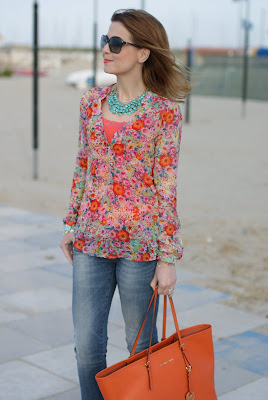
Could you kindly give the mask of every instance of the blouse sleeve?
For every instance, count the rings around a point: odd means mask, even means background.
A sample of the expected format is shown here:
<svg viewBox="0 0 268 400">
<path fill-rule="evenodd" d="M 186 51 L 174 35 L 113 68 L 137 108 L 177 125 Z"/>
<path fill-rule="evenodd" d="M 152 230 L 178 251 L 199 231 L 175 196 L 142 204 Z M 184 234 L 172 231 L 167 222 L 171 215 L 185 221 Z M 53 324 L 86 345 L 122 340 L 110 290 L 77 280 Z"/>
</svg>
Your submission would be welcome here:
<svg viewBox="0 0 268 400">
<path fill-rule="evenodd" d="M 170 263 L 174 263 L 183 256 L 183 245 L 181 237 L 181 226 L 176 207 L 177 201 L 177 176 L 179 155 L 182 127 L 182 114 L 178 103 L 174 102 L 170 102 L 166 110 L 161 111 L 161 127 L 155 142 L 155 157 L 153 171 L 153 175 L 159 207 L 158 223 L 159 230 L 157 256 L 157 260 L 161 260 Z"/>
<path fill-rule="evenodd" d="M 63 221 L 66 224 L 71 225 L 75 225 L 77 220 L 78 213 L 85 188 L 87 168 L 88 146 L 85 133 L 86 127 L 86 123 L 87 111 L 84 102 L 84 94 L 80 101 L 79 133 L 78 148 L 76 159 L 71 191 L 68 212 Z"/>
</svg>

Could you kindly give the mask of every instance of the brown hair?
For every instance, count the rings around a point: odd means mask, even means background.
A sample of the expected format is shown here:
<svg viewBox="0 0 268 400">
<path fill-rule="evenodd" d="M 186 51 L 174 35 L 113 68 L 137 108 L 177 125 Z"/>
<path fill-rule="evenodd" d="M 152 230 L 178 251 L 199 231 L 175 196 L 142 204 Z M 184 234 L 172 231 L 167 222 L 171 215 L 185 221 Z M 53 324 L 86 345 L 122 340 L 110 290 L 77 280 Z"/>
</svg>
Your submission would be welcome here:
<svg viewBox="0 0 268 400">
<path fill-rule="evenodd" d="M 153 16 L 144 10 L 128 9 L 119 9 L 114 12 L 111 18 L 112 23 L 116 21 L 121 22 L 130 33 L 132 42 L 142 47 L 150 49 L 150 54 L 148 58 L 144 63 L 142 73 L 144 83 L 149 90 L 159 95 L 170 99 L 177 102 L 185 102 L 180 100 L 184 99 L 189 93 L 192 90 L 193 86 L 190 80 L 191 73 L 188 67 L 180 62 L 178 62 L 170 49 L 168 38 L 166 31 L 162 24 Z"/>
</svg>

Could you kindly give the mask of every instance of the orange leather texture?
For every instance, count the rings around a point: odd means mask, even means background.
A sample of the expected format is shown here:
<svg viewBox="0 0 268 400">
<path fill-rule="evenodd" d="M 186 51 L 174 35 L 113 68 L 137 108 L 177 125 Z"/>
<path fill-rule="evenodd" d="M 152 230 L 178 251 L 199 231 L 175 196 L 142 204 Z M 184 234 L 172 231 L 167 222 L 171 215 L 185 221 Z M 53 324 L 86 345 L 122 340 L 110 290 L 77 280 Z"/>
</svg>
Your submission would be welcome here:
<svg viewBox="0 0 268 400">
<path fill-rule="evenodd" d="M 162 400 L 166 399 L 183 400 L 217 400 L 214 382 L 214 355 L 212 333 L 212 328 L 210 324 L 202 324 L 180 330 L 178 324 L 173 302 L 171 296 L 169 299 L 175 325 L 176 332 L 165 339 L 166 323 L 166 308 L 167 296 L 164 296 L 164 311 L 162 340 L 151 347 L 151 341 L 148 349 L 135 354 L 136 346 L 150 307 L 154 300 L 154 306 L 153 319 L 155 315 L 155 307 L 158 288 L 156 288 L 149 305 L 146 315 L 135 342 L 130 357 L 111 366 L 97 373 L 95 377 L 105 400 Z"/>
</svg>

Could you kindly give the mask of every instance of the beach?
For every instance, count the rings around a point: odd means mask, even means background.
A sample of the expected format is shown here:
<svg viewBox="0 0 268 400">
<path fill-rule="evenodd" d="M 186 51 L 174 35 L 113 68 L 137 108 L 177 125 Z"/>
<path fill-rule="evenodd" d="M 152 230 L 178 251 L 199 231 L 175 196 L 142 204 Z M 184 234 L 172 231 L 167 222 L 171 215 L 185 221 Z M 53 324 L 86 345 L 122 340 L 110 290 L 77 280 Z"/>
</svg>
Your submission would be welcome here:
<svg viewBox="0 0 268 400">
<path fill-rule="evenodd" d="M 181 104 L 184 119 L 179 160 L 178 183 L 178 213 L 181 221 L 182 237 L 184 245 L 184 255 L 178 262 L 177 279 L 180 280 L 179 267 L 205 275 L 196 282 L 199 286 L 207 286 L 233 295 L 221 303 L 246 311 L 250 311 L 268 317 L 267 306 L 267 275 L 268 265 L 267 236 L 268 226 L 267 131 L 268 121 L 267 102 L 249 100 L 245 119 L 241 115 L 241 99 L 198 96 L 190 96 L 190 124 L 185 122 L 185 104 Z M 40 78 L 39 95 L 39 128 L 38 179 L 33 181 L 32 118 L 32 78 L 15 76 L 11 78 L 0 78 L 1 132 L 2 146 L 0 146 L 0 203 L 35 212 L 39 212 L 63 218 L 67 212 L 78 141 L 79 102 L 84 90 L 67 87 L 64 81 L 70 70 L 64 69 L 51 71 L 50 76 Z M 264 329 L 267 333 L 267 324 Z"/>
</svg>

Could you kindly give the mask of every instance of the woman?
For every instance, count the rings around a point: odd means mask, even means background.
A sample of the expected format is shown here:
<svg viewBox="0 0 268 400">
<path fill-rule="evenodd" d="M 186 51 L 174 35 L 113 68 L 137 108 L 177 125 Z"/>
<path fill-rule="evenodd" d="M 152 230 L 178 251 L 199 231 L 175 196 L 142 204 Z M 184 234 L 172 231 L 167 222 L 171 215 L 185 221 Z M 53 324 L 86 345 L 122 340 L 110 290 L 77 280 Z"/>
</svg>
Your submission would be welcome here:
<svg viewBox="0 0 268 400">
<path fill-rule="evenodd" d="M 108 316 L 114 292 L 117 284 L 124 318 L 127 347 L 130 353 L 154 290 L 158 285 L 158 294 L 173 295 L 176 279 L 175 262 L 182 257 L 183 249 L 180 231 L 180 222 L 176 209 L 176 182 L 181 133 L 182 114 L 178 102 L 188 94 L 191 89 L 185 68 L 177 65 L 169 47 L 167 35 L 164 28 L 158 20 L 144 10 L 118 10 L 113 14 L 107 35 L 100 37 L 105 72 L 116 75 L 118 83 L 100 88 L 94 87 L 83 94 L 80 105 L 79 145 L 68 213 L 64 220 L 64 235 L 60 245 L 66 257 L 73 265 L 73 318 L 76 356 L 82 399 L 103 399 L 94 376 L 106 366 L 107 334 Z M 151 325 L 149 312 L 136 352 L 144 350 L 149 344 Z M 158 342 L 155 318 L 152 345 Z M 158 296 L 156 312 L 160 301 Z"/>
</svg>

